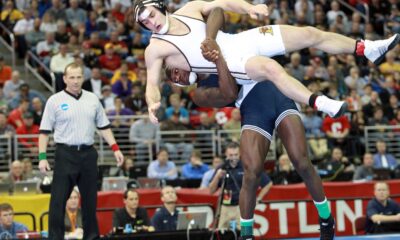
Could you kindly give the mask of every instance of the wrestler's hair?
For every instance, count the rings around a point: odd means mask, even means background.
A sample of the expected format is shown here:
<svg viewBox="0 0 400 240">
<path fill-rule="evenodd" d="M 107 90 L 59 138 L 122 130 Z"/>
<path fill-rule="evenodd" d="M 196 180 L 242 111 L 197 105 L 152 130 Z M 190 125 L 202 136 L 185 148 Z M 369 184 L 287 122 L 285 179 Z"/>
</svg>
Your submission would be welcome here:
<svg viewBox="0 0 400 240">
<path fill-rule="evenodd" d="M 140 14 L 144 11 L 146 6 L 152 6 L 159 10 L 162 14 L 166 15 L 167 9 L 166 5 L 165 0 L 135 0 L 133 4 L 133 15 L 134 21 L 135 21 L 143 28 L 147 30 L 149 30 L 139 19 Z"/>
</svg>

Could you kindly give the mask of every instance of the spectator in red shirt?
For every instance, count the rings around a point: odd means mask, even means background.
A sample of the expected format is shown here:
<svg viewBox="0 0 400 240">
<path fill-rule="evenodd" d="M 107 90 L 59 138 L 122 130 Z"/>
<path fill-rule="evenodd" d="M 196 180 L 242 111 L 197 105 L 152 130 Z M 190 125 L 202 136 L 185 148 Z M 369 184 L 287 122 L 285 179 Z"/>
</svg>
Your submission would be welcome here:
<svg viewBox="0 0 400 240">
<path fill-rule="evenodd" d="M 112 31 L 110 35 L 110 39 L 108 43 L 110 43 L 113 45 L 115 53 L 120 55 L 121 56 L 126 56 L 128 53 L 128 49 L 127 45 L 124 41 L 120 41 L 119 38 L 119 33 L 116 31 Z"/>
<path fill-rule="evenodd" d="M 112 76 L 114 71 L 116 71 L 121 65 L 121 57 L 116 54 L 115 53 L 113 44 L 109 43 L 107 43 L 104 48 L 105 48 L 105 54 L 100 56 L 99 60 L 100 64 L 100 66 L 104 69 L 102 69 L 104 73 L 105 74 L 110 76 L 110 79 Z"/>
<path fill-rule="evenodd" d="M 322 124 L 322 129 L 325 133 L 328 138 L 328 142 L 329 148 L 333 148 L 334 146 L 338 146 L 342 148 L 342 149 L 346 149 L 347 145 L 347 138 L 349 134 L 350 128 L 350 123 L 347 117 L 347 116 L 344 115 L 340 117 L 335 119 L 328 116 L 325 117 Z"/>
<path fill-rule="evenodd" d="M 118 2 L 116 2 L 114 6 L 114 7 L 111 12 L 112 14 L 118 22 L 123 23 L 124 23 L 125 18 L 125 14 L 122 11 L 122 4 Z"/>
<path fill-rule="evenodd" d="M 5 62 L 3 56 L 0 56 L 0 85 L 3 86 L 6 81 L 11 79 L 12 72 L 12 68 L 9 66 L 5 65 Z"/>
<path fill-rule="evenodd" d="M 28 111 L 29 105 L 29 100 L 25 98 L 24 98 L 20 100 L 19 106 L 15 109 L 11 111 L 8 117 L 8 123 L 14 127 L 16 129 L 21 126 L 23 125 L 23 121 L 22 117 L 24 113 Z"/>
<path fill-rule="evenodd" d="M 389 123 L 389 124 L 394 126 L 399 125 L 400 125 L 400 111 L 397 111 L 395 116 L 396 117 L 392 119 Z M 392 131 L 399 133 L 400 131 L 400 127 L 395 129 Z"/>
<path fill-rule="evenodd" d="M 27 112 L 23 114 L 23 125 L 17 128 L 16 132 L 18 135 L 39 134 L 39 126 L 35 124 L 34 125 L 34 120 L 33 115 L 31 112 Z M 31 137 L 27 138 L 18 138 L 19 143 L 27 150 L 34 154 L 38 153 L 38 138 L 36 137 Z"/>
</svg>

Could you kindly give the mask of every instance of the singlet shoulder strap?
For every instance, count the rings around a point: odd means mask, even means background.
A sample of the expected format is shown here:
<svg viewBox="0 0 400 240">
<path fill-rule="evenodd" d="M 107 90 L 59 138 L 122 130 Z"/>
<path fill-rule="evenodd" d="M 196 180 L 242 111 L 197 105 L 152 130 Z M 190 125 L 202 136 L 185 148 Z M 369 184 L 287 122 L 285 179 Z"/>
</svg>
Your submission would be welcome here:
<svg viewBox="0 0 400 240">
<path fill-rule="evenodd" d="M 195 18 L 182 15 L 176 14 L 171 14 L 170 16 L 174 17 L 183 21 L 195 21 L 205 23 L 203 20 Z"/>
</svg>

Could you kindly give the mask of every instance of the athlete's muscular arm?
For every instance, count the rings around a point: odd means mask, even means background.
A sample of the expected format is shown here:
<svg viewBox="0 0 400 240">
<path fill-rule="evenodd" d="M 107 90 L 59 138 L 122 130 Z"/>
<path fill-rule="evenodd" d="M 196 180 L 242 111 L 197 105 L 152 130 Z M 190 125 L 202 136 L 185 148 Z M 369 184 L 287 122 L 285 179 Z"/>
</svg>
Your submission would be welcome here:
<svg viewBox="0 0 400 240">
<path fill-rule="evenodd" d="M 203 57 L 207 60 L 215 63 L 217 59 L 220 52 L 219 46 L 217 44 L 213 44 L 214 48 L 211 47 L 213 46 L 209 46 L 210 42 L 210 39 L 215 41 L 219 30 L 223 28 L 224 22 L 224 13 L 222 8 L 217 7 L 212 10 L 209 15 L 206 22 L 206 37 L 204 41 L 202 42 L 201 46 Z"/>
<path fill-rule="evenodd" d="M 214 8 L 210 13 L 207 19 L 206 26 L 206 38 L 214 39 L 215 40 L 217 36 L 218 32 L 224 25 L 224 12 L 222 8 L 218 7 L 216 8 Z"/>
<path fill-rule="evenodd" d="M 160 78 L 160 73 L 162 66 L 163 61 L 162 57 L 158 55 L 156 49 L 150 45 L 145 51 L 145 58 L 147 70 L 147 75 L 146 94 L 145 94 L 148 107 L 150 121 L 155 124 L 159 122 L 156 116 L 156 113 L 160 105 L 161 96 L 159 88 Z"/>
<path fill-rule="evenodd" d="M 256 19 L 258 18 L 258 15 L 268 15 L 268 9 L 267 5 L 263 4 L 253 5 L 243 0 L 214 0 L 216 1 L 207 2 L 204 5 L 201 11 L 202 15 L 207 17 L 210 13 L 212 9 L 219 7 L 226 11 L 230 11 L 235 12 L 241 14 L 249 14 L 251 18 Z"/>
<path fill-rule="evenodd" d="M 209 39 L 205 41 L 208 47 L 214 51 L 218 52 L 218 56 L 215 62 L 217 68 L 219 81 L 219 88 L 213 87 L 207 88 L 201 87 L 196 89 L 193 96 L 193 100 L 197 105 L 205 107 L 224 107 L 229 104 L 235 101 L 237 97 L 238 90 L 236 82 L 229 70 L 225 60 L 219 50 L 219 48 L 215 40 Z"/>
<path fill-rule="evenodd" d="M 220 89 L 216 87 L 199 87 L 194 90 L 194 94 L 192 98 L 193 102 L 197 105 L 203 107 L 207 107 L 220 108 L 224 107 L 233 102 L 236 98 L 230 99 L 225 98 L 221 93 Z"/>
<path fill-rule="evenodd" d="M 268 16 L 268 8 L 266 4 L 253 5 L 243 0 L 216 0 L 208 2 L 199 0 L 191 1 L 186 4 L 181 8 L 174 13 L 195 18 L 203 20 L 207 16 L 208 16 L 213 9 L 219 7 L 226 11 L 230 11 L 242 14 L 248 14 L 253 19 L 258 19 L 259 16 Z"/>
<path fill-rule="evenodd" d="M 203 56 L 208 60 L 214 62 L 217 68 L 219 79 L 219 88 L 220 92 L 224 98 L 233 102 L 237 97 L 238 90 L 235 79 L 234 79 L 229 70 L 226 62 L 224 58 L 216 41 L 216 37 L 219 30 L 223 26 L 224 22 L 224 16 L 222 8 L 219 7 L 212 10 L 207 20 L 206 27 L 206 40 L 202 42 L 201 48 Z"/>
<path fill-rule="evenodd" d="M 202 87 L 196 88 L 192 99 L 196 105 L 206 107 L 224 107 L 231 103 L 235 101 L 237 97 L 238 90 L 236 82 L 232 75 L 231 75 L 224 59 L 221 54 L 215 62 L 217 68 L 219 80 L 219 88 L 213 87 L 208 88 Z"/>
</svg>

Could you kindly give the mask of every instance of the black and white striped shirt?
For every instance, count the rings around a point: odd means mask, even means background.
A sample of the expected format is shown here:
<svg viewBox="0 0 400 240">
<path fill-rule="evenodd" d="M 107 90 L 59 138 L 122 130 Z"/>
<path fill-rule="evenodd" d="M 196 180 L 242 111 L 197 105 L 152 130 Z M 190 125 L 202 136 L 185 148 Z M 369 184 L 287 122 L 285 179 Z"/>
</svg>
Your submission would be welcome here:
<svg viewBox="0 0 400 240">
<path fill-rule="evenodd" d="M 40 127 L 40 132 L 48 134 L 54 130 L 54 139 L 56 143 L 61 143 L 69 145 L 92 145 L 94 142 L 94 135 L 96 128 L 101 129 L 106 129 L 110 127 L 110 123 L 100 102 L 97 96 L 90 92 L 83 90 L 79 96 L 75 96 L 65 90 L 51 96 L 48 100 L 45 107 Z"/>
</svg>

